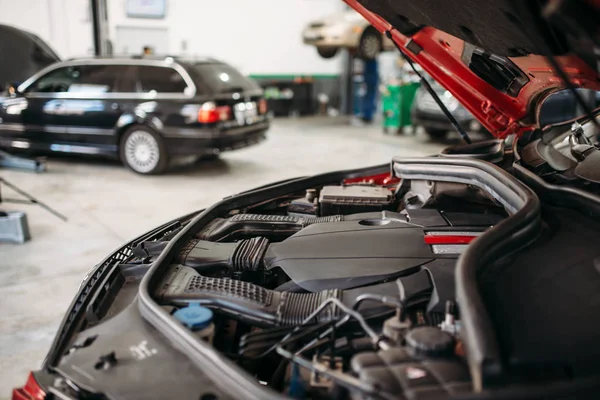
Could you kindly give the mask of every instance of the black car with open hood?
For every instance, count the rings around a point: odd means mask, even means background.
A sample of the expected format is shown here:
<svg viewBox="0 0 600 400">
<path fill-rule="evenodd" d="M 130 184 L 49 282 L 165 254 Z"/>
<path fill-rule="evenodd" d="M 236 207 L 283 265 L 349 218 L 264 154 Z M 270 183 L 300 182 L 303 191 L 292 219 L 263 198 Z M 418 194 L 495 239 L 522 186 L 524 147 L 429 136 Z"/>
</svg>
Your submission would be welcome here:
<svg viewBox="0 0 600 400">
<path fill-rule="evenodd" d="M 0 24 L 0 55 L 3 61 L 0 64 L 0 91 L 12 85 L 17 86 L 33 74 L 53 63 L 60 61 L 60 58 L 50 46 L 36 35 L 12 26 L 4 25 Z"/>
<path fill-rule="evenodd" d="M 409 62 L 416 62 L 464 105 L 495 138 L 473 144 L 456 119 L 452 121 L 468 143 L 452 146 L 431 157 L 382 159 L 382 165 L 285 180 L 224 198 L 212 206 L 166 224 L 122 246 L 89 272 L 65 317 L 43 366 L 13 393 L 13 399 L 283 399 L 595 399 L 600 395 L 600 246 L 600 148 L 596 113 L 575 88 L 600 89 L 591 46 L 598 42 L 598 4 L 592 1 L 465 2 L 368 0 L 346 0 L 383 34 L 392 39 Z M 582 117 L 542 127 L 537 117 L 544 98 L 565 88 L 573 93 L 583 112 Z"/>
</svg>

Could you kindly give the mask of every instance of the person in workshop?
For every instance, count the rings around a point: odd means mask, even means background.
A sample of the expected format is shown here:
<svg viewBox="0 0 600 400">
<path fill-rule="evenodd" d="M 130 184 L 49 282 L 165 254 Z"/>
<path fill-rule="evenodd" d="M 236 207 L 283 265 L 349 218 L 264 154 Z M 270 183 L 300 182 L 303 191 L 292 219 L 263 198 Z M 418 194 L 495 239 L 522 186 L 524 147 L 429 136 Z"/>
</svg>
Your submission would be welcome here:
<svg viewBox="0 0 600 400">
<path fill-rule="evenodd" d="M 152 47 L 148 46 L 144 46 L 143 49 L 143 55 L 146 56 L 152 55 L 153 53 Z"/>
<path fill-rule="evenodd" d="M 364 122 L 371 123 L 376 110 L 376 103 L 379 81 L 379 73 L 377 60 L 373 59 L 364 61 L 364 70 L 363 75 L 366 88 L 366 92 L 363 99 L 363 103 L 362 118 Z"/>
</svg>

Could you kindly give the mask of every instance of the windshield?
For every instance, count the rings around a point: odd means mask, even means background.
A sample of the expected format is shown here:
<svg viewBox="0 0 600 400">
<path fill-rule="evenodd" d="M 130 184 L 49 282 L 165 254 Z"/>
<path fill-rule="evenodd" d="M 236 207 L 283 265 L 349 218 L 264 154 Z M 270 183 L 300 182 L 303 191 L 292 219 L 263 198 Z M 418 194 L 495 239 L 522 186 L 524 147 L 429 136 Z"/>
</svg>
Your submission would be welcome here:
<svg viewBox="0 0 600 400">
<path fill-rule="evenodd" d="M 218 63 L 198 63 L 191 65 L 190 73 L 195 81 L 199 81 L 198 83 L 214 93 L 228 93 L 261 89 L 260 86 L 253 80 L 245 76 L 234 68 L 226 64 Z"/>
</svg>

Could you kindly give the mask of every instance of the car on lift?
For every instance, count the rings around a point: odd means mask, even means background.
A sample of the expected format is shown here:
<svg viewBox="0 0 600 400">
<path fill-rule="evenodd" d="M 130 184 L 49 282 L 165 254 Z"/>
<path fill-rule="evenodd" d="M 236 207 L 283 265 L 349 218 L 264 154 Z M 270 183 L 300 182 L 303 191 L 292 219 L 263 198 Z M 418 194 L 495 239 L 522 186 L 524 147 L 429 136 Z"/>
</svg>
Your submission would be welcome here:
<svg viewBox="0 0 600 400">
<path fill-rule="evenodd" d="M 0 24 L 0 57 L 3 61 L 0 64 L 0 91 L 17 86 L 32 75 L 44 68 L 61 60 L 53 49 L 45 42 L 36 35 L 18 28 L 12 26 Z"/>
<path fill-rule="evenodd" d="M 463 104 L 495 138 L 474 144 L 460 125 L 455 126 L 467 144 L 451 146 L 431 157 L 395 157 L 376 166 L 292 178 L 229 196 L 208 207 L 165 224 L 118 248 L 89 272 L 66 314 L 42 367 L 28 376 L 25 386 L 13 390 L 13 399 L 334 399 L 343 400 L 404 399 L 597 399 L 600 392 L 600 246 L 600 176 L 599 109 L 589 109 L 582 100 L 583 116 L 542 127 L 538 112 L 549 95 L 577 87 L 600 90 L 594 44 L 599 42 L 600 4 L 586 0 L 537 2 L 511 1 L 482 2 L 346 0 L 381 32 L 387 31 L 409 61 L 417 63 Z M 483 49 L 483 58 L 464 56 L 472 41 Z M 509 60 L 516 68 L 506 69 Z"/>
<path fill-rule="evenodd" d="M 302 35 L 304 43 L 316 47 L 318 54 L 325 59 L 333 58 L 337 55 L 340 49 L 345 48 L 349 49 L 355 55 L 363 59 L 374 59 L 382 51 L 390 50 L 394 49 L 393 42 L 385 37 L 378 31 L 361 15 L 354 10 L 342 11 L 311 22 L 304 28 Z"/>
<path fill-rule="evenodd" d="M 213 59 L 183 59 L 175 57 L 108 57 L 74 59 L 53 64 L 35 74 L 10 92 L 0 94 L 0 146 L 9 149 L 26 149 L 30 151 L 71 153 L 117 157 L 133 171 L 142 174 L 158 174 L 166 169 L 170 158 L 185 156 L 209 157 L 224 151 L 250 146 L 263 140 L 270 123 L 267 114 L 267 104 L 259 85 L 229 65 Z"/>
</svg>

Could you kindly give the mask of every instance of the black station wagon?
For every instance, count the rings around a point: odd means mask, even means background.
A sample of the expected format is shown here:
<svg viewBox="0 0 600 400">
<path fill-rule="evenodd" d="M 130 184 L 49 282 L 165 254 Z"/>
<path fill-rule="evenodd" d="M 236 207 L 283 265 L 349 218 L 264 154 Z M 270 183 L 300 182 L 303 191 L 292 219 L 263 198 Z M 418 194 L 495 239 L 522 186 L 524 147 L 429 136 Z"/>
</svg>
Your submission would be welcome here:
<svg viewBox="0 0 600 400">
<path fill-rule="evenodd" d="M 269 125 L 266 102 L 260 86 L 229 65 L 212 59 L 145 58 L 98 58 L 76 59 L 51 65 L 15 87 L 0 95 L 0 147 L 11 149 L 117 156 L 134 171 L 141 174 L 161 173 L 167 166 L 170 158 L 178 156 L 211 156 L 223 151 L 249 146 L 262 140 Z"/>
</svg>

